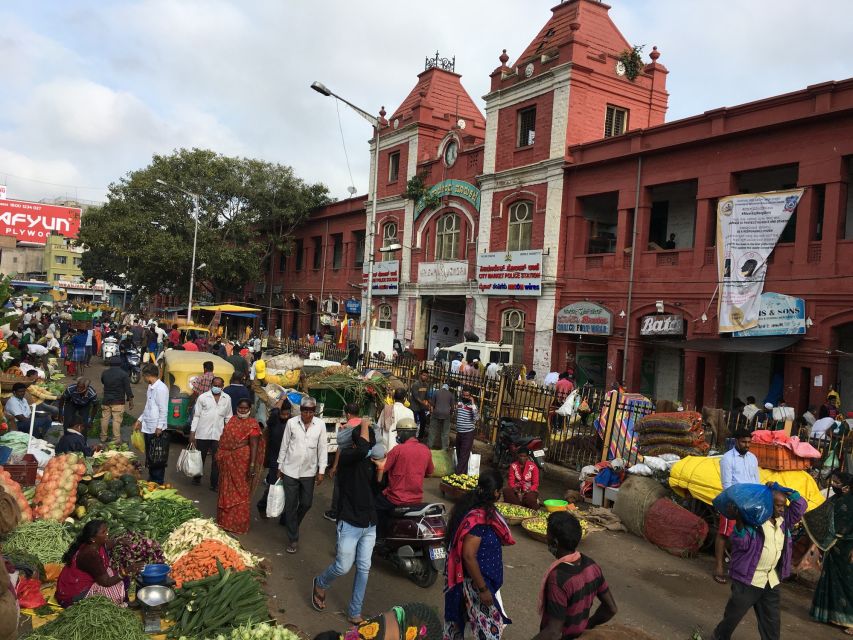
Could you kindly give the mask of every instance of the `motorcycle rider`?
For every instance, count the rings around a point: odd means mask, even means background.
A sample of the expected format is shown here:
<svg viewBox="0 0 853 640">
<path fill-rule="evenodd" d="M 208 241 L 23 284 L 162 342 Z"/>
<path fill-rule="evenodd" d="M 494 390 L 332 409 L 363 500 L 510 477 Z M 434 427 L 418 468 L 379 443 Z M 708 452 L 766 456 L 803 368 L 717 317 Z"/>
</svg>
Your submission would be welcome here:
<svg viewBox="0 0 853 640">
<path fill-rule="evenodd" d="M 381 539 L 386 532 L 388 520 L 391 512 L 397 507 L 422 503 L 424 478 L 429 476 L 434 472 L 431 450 L 416 438 L 418 427 L 412 418 L 403 418 L 397 424 L 397 440 L 399 445 L 388 452 L 384 466 L 384 475 L 387 480 L 387 488 L 377 497 L 376 504 L 378 519 L 378 534 Z"/>
</svg>

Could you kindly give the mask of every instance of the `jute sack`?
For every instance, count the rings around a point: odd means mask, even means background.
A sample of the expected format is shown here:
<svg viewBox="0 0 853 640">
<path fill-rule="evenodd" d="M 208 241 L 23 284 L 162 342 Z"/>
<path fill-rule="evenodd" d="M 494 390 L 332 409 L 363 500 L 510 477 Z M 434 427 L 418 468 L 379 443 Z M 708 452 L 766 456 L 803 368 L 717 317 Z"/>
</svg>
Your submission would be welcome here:
<svg viewBox="0 0 853 640">
<path fill-rule="evenodd" d="M 4 535 L 10 532 L 18 526 L 21 518 L 21 512 L 16 500 L 12 495 L 8 493 L 0 485 L 0 535 Z"/>
<path fill-rule="evenodd" d="M 668 490 L 658 481 L 652 478 L 637 476 L 630 476 L 621 486 L 613 510 L 614 514 L 617 515 L 629 532 L 640 537 L 644 537 L 644 525 L 647 512 L 657 500 L 669 494 Z"/>
</svg>

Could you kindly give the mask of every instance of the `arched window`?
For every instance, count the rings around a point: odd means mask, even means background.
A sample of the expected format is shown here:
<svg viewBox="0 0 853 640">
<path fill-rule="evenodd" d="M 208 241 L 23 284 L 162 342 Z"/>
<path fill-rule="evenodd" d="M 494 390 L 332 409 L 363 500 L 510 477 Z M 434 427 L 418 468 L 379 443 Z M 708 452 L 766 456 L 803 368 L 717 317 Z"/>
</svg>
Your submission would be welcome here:
<svg viewBox="0 0 853 640">
<path fill-rule="evenodd" d="M 514 203 L 510 206 L 509 211 L 507 245 L 507 251 L 513 251 L 526 250 L 530 249 L 532 234 L 533 210 L 532 202 L 528 201 L 522 201 Z"/>
<path fill-rule="evenodd" d="M 385 247 L 397 242 L 397 231 L 398 231 L 396 222 L 386 222 L 382 228 L 382 242 L 379 248 Z M 386 261 L 395 259 L 395 252 L 381 253 L 381 260 Z"/>
<path fill-rule="evenodd" d="M 458 259 L 459 255 L 460 225 L 459 216 L 451 213 L 443 216 L 438 220 L 436 232 L 436 243 L 435 260 L 451 260 Z"/>
<path fill-rule="evenodd" d="M 517 309 L 510 309 L 503 312 L 501 325 L 502 329 L 501 339 L 503 343 L 513 345 L 513 360 L 512 364 L 519 364 L 523 361 L 524 351 L 524 335 L 525 313 Z"/>
<path fill-rule="evenodd" d="M 385 329 L 392 329 L 392 307 L 388 304 L 379 305 L 378 312 L 378 327 Z"/>
</svg>

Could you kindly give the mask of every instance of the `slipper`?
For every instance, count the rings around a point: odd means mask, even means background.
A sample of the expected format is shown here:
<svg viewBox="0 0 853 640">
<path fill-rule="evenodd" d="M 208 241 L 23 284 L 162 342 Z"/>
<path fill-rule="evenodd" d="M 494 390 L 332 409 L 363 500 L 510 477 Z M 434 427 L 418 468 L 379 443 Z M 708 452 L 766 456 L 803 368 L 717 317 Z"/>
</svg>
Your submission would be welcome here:
<svg viewBox="0 0 853 640">
<path fill-rule="evenodd" d="M 317 579 L 315 576 L 312 580 L 312 595 L 311 599 L 312 603 L 312 606 L 316 611 L 321 612 L 325 609 L 325 596 L 319 597 L 317 593 Z"/>
<path fill-rule="evenodd" d="M 718 583 L 719 584 L 727 584 L 728 580 L 727 576 L 718 574 L 714 574 L 713 577 L 714 581 Z"/>
</svg>

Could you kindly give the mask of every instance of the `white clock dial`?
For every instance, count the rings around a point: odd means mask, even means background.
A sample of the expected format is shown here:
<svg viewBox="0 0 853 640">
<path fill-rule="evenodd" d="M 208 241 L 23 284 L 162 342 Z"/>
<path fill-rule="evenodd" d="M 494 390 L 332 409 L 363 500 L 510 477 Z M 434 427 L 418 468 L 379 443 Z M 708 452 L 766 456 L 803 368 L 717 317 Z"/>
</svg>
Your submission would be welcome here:
<svg viewBox="0 0 853 640">
<path fill-rule="evenodd" d="M 448 144 L 445 150 L 444 157 L 445 162 L 448 167 L 452 166 L 455 162 L 457 158 L 458 154 L 458 144 L 454 141 Z"/>
<path fill-rule="evenodd" d="M 533 74 L 534 70 L 534 66 L 532 62 L 527 64 L 524 71 L 525 77 L 530 78 Z"/>
<path fill-rule="evenodd" d="M 624 76 L 626 73 L 626 67 L 624 63 L 621 60 L 616 63 L 615 70 L 618 76 Z"/>
</svg>

